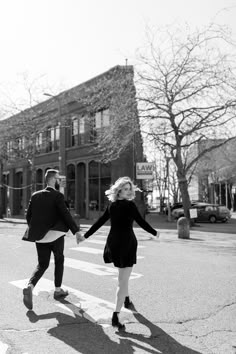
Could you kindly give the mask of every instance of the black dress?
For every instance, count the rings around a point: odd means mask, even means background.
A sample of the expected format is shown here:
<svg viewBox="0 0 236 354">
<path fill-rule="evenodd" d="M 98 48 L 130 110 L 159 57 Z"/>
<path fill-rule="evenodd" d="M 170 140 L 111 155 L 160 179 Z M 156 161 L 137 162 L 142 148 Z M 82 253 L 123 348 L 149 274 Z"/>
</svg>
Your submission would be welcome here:
<svg viewBox="0 0 236 354">
<path fill-rule="evenodd" d="M 133 201 L 122 199 L 111 203 L 106 209 L 104 213 L 85 234 L 84 237 L 87 238 L 95 232 L 110 218 L 111 226 L 104 250 L 103 258 L 105 263 L 109 263 L 113 262 L 115 267 L 123 268 L 133 266 L 136 262 L 137 244 L 137 240 L 133 230 L 133 222 L 134 220 L 146 231 L 154 235 L 157 234 L 156 230 L 151 227 L 142 217 Z"/>
</svg>

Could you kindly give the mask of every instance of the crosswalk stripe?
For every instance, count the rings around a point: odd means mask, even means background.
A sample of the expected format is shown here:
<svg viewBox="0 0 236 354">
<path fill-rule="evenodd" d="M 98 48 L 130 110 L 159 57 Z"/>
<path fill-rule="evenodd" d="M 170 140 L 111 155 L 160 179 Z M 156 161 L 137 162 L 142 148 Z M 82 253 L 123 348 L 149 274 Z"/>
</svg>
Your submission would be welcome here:
<svg viewBox="0 0 236 354">
<path fill-rule="evenodd" d="M 103 254 L 103 250 L 101 249 L 86 247 L 81 246 L 77 247 L 68 248 L 71 250 L 77 251 L 85 253 L 94 254 L 100 255 Z M 141 256 L 137 256 L 138 259 L 142 259 L 145 257 Z"/>
<path fill-rule="evenodd" d="M 91 239 L 92 240 L 87 240 L 86 242 L 94 244 L 98 244 L 105 245 L 106 241 L 105 240 L 101 240 Z M 146 247 L 142 245 L 138 245 L 138 248 L 144 248 Z"/>
<path fill-rule="evenodd" d="M 4 354 L 7 353 L 8 347 L 8 345 L 0 341 L 0 354 Z"/>
<path fill-rule="evenodd" d="M 84 271 L 95 275 L 102 276 L 110 276 L 114 279 L 117 279 L 118 275 L 118 271 L 115 267 L 113 268 L 102 265 L 92 263 L 74 259 L 72 258 L 65 257 L 64 265 L 67 267 L 80 270 L 80 271 Z M 143 276 L 141 274 L 133 272 L 132 272 L 130 277 L 131 281 L 133 279 L 137 279 Z M 51 263 L 54 263 L 54 260 L 51 260 Z"/>
<path fill-rule="evenodd" d="M 103 254 L 103 250 L 101 249 L 92 248 L 88 247 L 84 247 L 78 246 L 80 247 L 76 247 L 70 248 L 70 250 L 74 250 L 87 253 L 94 254 Z"/>
<path fill-rule="evenodd" d="M 110 302 L 75 289 L 67 286 L 64 287 L 69 291 L 69 294 L 73 294 L 79 300 L 74 304 L 70 303 L 69 300 L 66 304 L 66 298 L 64 304 L 56 302 L 55 301 L 55 305 L 81 317 L 85 318 L 92 322 L 97 323 L 105 327 L 109 326 L 110 324 L 111 315 L 115 308 L 114 304 Z M 44 278 L 41 278 L 37 285 L 33 290 L 33 294 L 37 296 L 44 291 L 50 292 L 54 291 L 54 282 Z M 9 283 L 21 289 L 22 289 L 27 285 L 28 279 L 24 279 L 22 280 L 12 281 Z M 128 309 L 122 308 L 122 313 L 127 315 L 128 313 L 130 316 L 131 313 Z"/>
</svg>

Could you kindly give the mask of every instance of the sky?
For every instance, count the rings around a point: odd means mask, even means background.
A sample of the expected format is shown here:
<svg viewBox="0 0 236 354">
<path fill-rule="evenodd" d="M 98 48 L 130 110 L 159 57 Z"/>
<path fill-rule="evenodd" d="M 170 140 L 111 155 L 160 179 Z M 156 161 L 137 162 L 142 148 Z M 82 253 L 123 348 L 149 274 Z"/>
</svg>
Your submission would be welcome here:
<svg viewBox="0 0 236 354">
<path fill-rule="evenodd" d="M 117 65 L 124 65 L 127 58 L 129 65 L 135 64 L 136 52 L 145 42 L 145 32 L 147 27 L 152 28 L 172 24 L 183 25 L 187 23 L 192 27 L 200 27 L 208 24 L 212 21 L 229 26 L 236 39 L 236 0 L 141 0 L 20 0 L 0 0 L 0 46 L 1 54 L 0 77 L 0 104 L 19 103 L 29 100 L 27 91 L 24 87 L 32 84 L 34 94 L 40 100 L 47 99 L 43 94 L 45 90 L 55 94 L 59 91 L 70 88 L 106 71 Z"/>
</svg>

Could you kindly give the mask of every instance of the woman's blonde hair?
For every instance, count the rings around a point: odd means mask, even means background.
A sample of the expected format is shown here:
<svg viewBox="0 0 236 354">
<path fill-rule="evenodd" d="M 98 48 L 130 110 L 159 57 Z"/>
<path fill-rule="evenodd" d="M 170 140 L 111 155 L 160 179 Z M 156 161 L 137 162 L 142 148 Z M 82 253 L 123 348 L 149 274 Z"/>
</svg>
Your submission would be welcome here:
<svg viewBox="0 0 236 354">
<path fill-rule="evenodd" d="M 125 184 L 129 183 L 131 188 L 131 194 L 129 200 L 133 200 L 135 197 L 135 192 L 137 191 L 141 191 L 132 181 L 130 178 L 125 176 L 126 177 L 121 177 L 112 185 L 111 185 L 110 189 L 106 190 L 105 193 L 108 198 L 111 202 L 113 202 L 117 200 L 119 196 L 119 193 L 124 186 Z"/>
</svg>

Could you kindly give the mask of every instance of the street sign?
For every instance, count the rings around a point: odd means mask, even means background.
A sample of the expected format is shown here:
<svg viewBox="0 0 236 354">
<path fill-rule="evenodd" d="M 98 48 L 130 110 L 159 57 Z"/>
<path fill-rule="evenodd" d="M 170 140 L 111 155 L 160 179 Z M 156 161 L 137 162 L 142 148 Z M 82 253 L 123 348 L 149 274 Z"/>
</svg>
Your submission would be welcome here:
<svg viewBox="0 0 236 354">
<path fill-rule="evenodd" d="M 153 179 L 154 163 L 144 162 L 139 162 L 141 163 L 136 163 L 136 178 L 139 179 Z"/>
<path fill-rule="evenodd" d="M 190 218 L 193 219 L 197 218 L 198 214 L 197 216 L 197 209 L 196 208 L 192 208 L 191 210 L 190 208 Z"/>
</svg>

